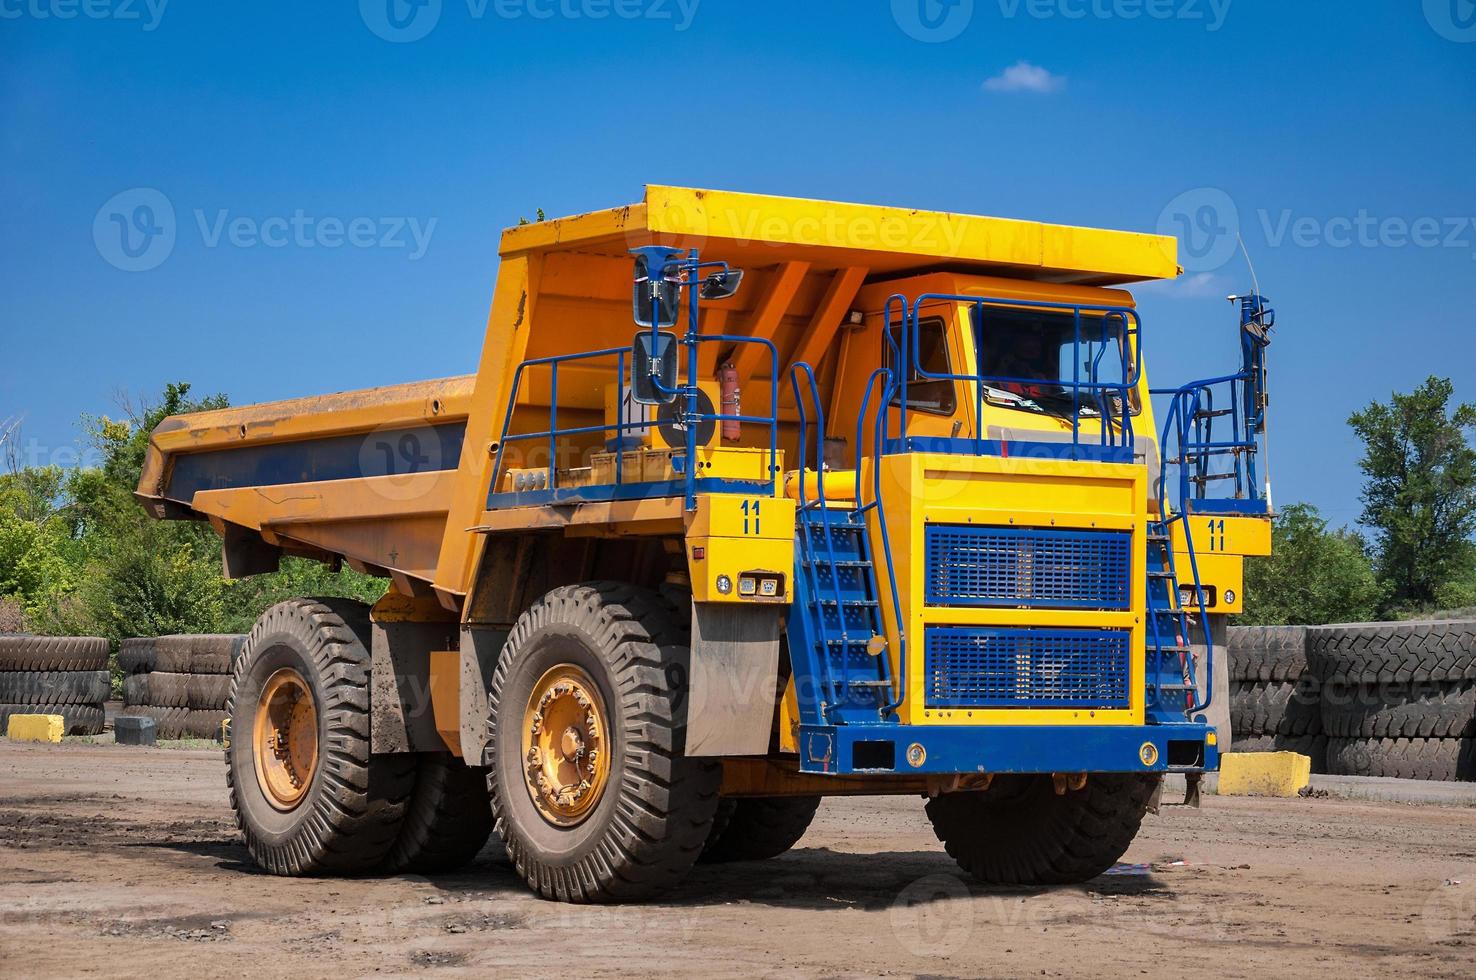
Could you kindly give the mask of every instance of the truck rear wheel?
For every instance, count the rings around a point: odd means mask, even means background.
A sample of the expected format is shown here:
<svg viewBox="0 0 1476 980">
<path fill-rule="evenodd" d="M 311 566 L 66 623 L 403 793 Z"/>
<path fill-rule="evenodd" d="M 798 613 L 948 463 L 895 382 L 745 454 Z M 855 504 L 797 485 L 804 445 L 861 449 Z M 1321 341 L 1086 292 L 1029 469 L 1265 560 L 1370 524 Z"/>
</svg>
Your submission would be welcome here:
<svg viewBox="0 0 1476 980">
<path fill-rule="evenodd" d="M 397 873 L 430 874 L 451 871 L 469 864 L 485 845 L 492 831 L 492 821 L 485 769 L 467 766 L 463 761 L 448 755 L 424 754 L 418 757 L 415 785 L 399 836 L 386 859 L 386 870 Z"/>
<path fill-rule="evenodd" d="M 1106 871 L 1124 854 L 1135 837 L 1159 776 L 1132 774 L 1092 774 L 1083 788 L 1058 795 L 1050 774 L 997 776 L 989 791 L 945 794 L 929 800 L 925 809 L 938 838 L 962 868 L 986 883 L 1020 885 L 1068 884 L 1086 881 Z"/>
<path fill-rule="evenodd" d="M 735 861 L 765 860 L 785 853 L 797 844 L 810 825 L 821 801 L 819 796 L 763 797 L 723 799 L 719 804 L 718 816 L 700 859 L 703 863 L 723 863 Z"/>
<path fill-rule="evenodd" d="M 260 867 L 278 875 L 355 874 L 378 869 L 397 838 L 415 777 L 415 756 L 370 754 L 370 667 L 368 610 L 362 604 L 342 599 L 297 599 L 268 608 L 253 628 L 239 657 L 227 711 L 232 724 L 226 769 L 231 802 L 249 852 Z"/>
<path fill-rule="evenodd" d="M 675 885 L 696 861 L 707 838 L 717 804 L 721 770 L 717 762 L 684 756 L 685 646 L 689 639 L 666 602 L 654 592 L 616 583 L 595 583 L 555 589 L 520 616 L 499 656 L 490 691 L 492 772 L 489 778 L 494 819 L 513 866 L 532 889 L 545 898 L 574 902 L 609 902 L 649 897 Z"/>
</svg>

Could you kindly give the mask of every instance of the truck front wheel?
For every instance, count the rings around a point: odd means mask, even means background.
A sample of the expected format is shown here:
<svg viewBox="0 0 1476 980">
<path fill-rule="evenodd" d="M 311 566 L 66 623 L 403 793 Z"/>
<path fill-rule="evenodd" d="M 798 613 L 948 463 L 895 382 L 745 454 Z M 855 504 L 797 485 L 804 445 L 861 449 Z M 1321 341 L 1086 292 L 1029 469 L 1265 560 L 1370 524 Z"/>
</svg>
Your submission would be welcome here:
<svg viewBox="0 0 1476 980">
<path fill-rule="evenodd" d="M 624 584 L 595 583 L 561 588 L 548 593 L 521 616 L 500 653 L 489 694 L 492 768 L 489 779 L 493 816 L 513 866 L 532 889 L 545 898 L 576 902 L 629 901 L 658 894 L 679 882 L 699 856 L 713 820 L 721 774 L 718 763 L 683 755 L 687 636 L 660 595 Z"/>
<path fill-rule="evenodd" d="M 279 875 L 367 873 L 379 867 L 397 838 L 415 779 L 415 756 L 370 754 L 369 620 L 367 606 L 344 599 L 297 599 L 268 608 L 249 634 L 238 660 L 227 708 L 232 738 L 226 751 L 229 797 L 249 853 L 260 867 Z"/>
<path fill-rule="evenodd" d="M 961 867 L 979 879 L 990 884 L 1045 885 L 1084 882 L 1108 870 L 1124 854 L 1135 837 L 1159 776 L 1135 774 L 1092 774 L 1084 787 L 1058 794 L 1051 775 L 999 775 L 987 791 L 943 794 L 930 800 L 925 809 L 938 838 Z"/>
</svg>

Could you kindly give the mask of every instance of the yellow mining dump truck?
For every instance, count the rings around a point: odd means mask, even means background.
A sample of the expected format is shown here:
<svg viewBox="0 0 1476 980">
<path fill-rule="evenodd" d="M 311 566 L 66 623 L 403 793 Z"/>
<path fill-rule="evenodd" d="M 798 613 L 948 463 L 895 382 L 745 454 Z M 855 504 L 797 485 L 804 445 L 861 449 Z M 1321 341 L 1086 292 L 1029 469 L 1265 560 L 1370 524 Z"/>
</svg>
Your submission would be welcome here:
<svg viewBox="0 0 1476 980">
<path fill-rule="evenodd" d="M 771 858 L 797 843 L 824 796 L 919 795 L 941 842 L 965 869 L 987 882 L 1068 883 L 1101 874 L 1127 849 L 1166 772 L 1213 771 L 1224 739 L 1205 713 L 1226 698 L 1216 624 L 1241 607 L 1241 555 L 1267 552 L 1269 505 L 1258 470 L 1270 312 L 1258 296 L 1240 299 L 1242 364 L 1236 373 L 1154 393 L 1142 368 L 1146 329 L 1124 284 L 1179 275 L 1173 238 L 952 214 L 654 186 L 638 204 L 506 230 L 480 367 L 470 376 L 168 418 L 155 431 L 137 495 L 158 518 L 208 520 L 221 536 L 229 576 L 274 570 L 281 555 L 305 556 L 387 577 L 390 588 L 374 607 L 306 597 L 266 611 L 235 664 L 227 769 L 237 818 L 254 860 L 276 874 L 446 869 L 469 861 L 495 829 L 521 877 L 542 896 L 575 902 L 638 899 L 673 885 L 695 862 Z"/>
</svg>

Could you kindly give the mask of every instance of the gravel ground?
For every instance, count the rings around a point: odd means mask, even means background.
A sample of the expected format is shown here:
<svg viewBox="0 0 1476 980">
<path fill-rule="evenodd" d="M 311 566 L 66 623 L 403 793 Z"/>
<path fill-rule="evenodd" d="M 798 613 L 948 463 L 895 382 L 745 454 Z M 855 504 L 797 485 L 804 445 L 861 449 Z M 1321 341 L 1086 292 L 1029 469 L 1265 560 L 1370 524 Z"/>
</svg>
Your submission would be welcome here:
<svg viewBox="0 0 1476 980">
<path fill-rule="evenodd" d="M 233 829 L 218 751 L 77 744 L 38 746 L 0 743 L 0 976 L 190 976 L 373 974 L 732 976 L 1028 976 L 1194 974 L 1222 977 L 1476 976 L 1476 809 L 1315 799 L 1263 800 L 1206 797 L 1202 810 L 1173 807 L 1151 817 L 1120 868 L 1082 887 L 992 890 L 962 878 L 937 844 L 916 798 L 828 801 L 796 851 L 773 861 L 697 869 L 677 892 L 661 903 L 613 908 L 568 907 L 531 898 L 492 847 L 466 872 L 433 878 L 293 880 L 255 872 Z"/>
</svg>

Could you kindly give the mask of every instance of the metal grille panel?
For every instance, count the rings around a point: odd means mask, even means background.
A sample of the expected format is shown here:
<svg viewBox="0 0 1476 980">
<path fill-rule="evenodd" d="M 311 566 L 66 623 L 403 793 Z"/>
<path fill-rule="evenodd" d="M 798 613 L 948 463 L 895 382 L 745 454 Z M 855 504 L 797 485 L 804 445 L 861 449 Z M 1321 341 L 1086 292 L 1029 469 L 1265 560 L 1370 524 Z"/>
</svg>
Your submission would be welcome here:
<svg viewBox="0 0 1476 980">
<path fill-rule="evenodd" d="M 1059 630 L 1018 628 L 937 626 L 925 628 L 924 659 L 926 702 L 930 707 L 961 708 L 1018 707 L 1059 708 L 1122 708 L 1129 707 L 1130 631 Z"/>
<path fill-rule="evenodd" d="M 1128 609 L 1131 601 L 1131 531 L 1094 531 L 964 525 L 931 525 L 926 528 L 926 602 L 931 605 L 1055 608 Z"/>
</svg>

